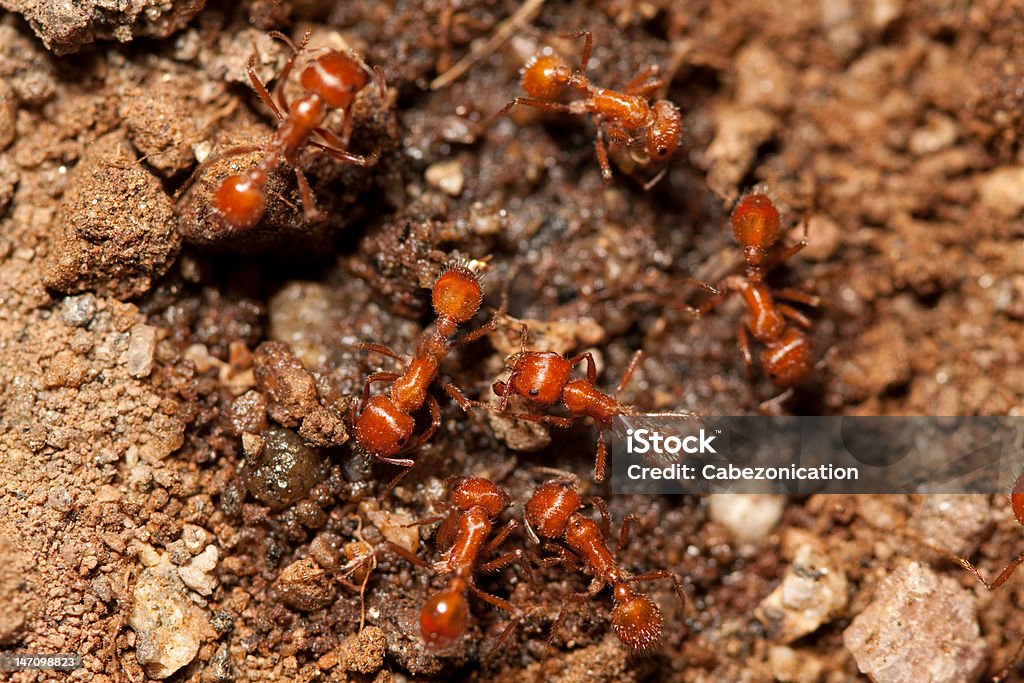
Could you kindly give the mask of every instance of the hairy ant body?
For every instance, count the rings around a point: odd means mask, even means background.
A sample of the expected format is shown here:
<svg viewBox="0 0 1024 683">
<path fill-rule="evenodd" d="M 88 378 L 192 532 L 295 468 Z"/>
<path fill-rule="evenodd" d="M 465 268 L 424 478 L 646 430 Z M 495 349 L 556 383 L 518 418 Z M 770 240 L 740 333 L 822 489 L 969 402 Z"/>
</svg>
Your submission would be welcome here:
<svg viewBox="0 0 1024 683">
<path fill-rule="evenodd" d="M 452 348 L 471 342 L 492 331 L 498 322 L 496 317 L 473 332 L 455 341 L 448 341 L 460 325 L 472 319 L 481 306 L 483 294 L 478 275 L 468 266 L 457 264 L 449 267 L 438 277 L 432 289 L 432 301 L 437 320 L 434 329 L 426 330 L 418 343 L 414 357 L 406 360 L 390 349 L 379 344 L 365 343 L 361 347 L 407 363 L 404 373 L 382 372 L 374 373 L 366 379 L 357 415 L 353 422 L 355 442 L 366 452 L 384 462 L 409 468 L 415 463 L 412 459 L 394 457 L 404 450 L 413 450 L 428 440 L 440 425 L 440 408 L 435 398 L 428 393 L 428 388 L 438 373 L 441 363 Z M 426 403 L 431 416 L 431 426 L 412 444 L 406 447 L 416 423 L 412 415 Z M 445 384 L 443 389 L 467 412 L 474 404 L 453 385 Z M 380 382 L 392 382 L 388 393 L 370 397 L 370 385 Z"/>
<path fill-rule="evenodd" d="M 593 573 L 594 583 L 588 592 L 573 596 L 576 601 L 590 600 L 606 585 L 611 587 L 615 604 L 611 616 L 613 630 L 621 642 L 634 651 L 643 652 L 657 647 L 662 637 L 664 620 L 660 608 L 649 598 L 633 590 L 630 584 L 670 578 L 681 602 L 685 605 L 685 595 L 678 577 L 668 570 L 657 570 L 631 576 L 614 559 L 606 539 L 610 532 L 610 523 L 606 506 L 598 499 L 594 500 L 602 514 L 602 525 L 578 513 L 583 506 L 575 487 L 559 481 L 551 481 L 539 487 L 524 507 L 528 530 L 536 537 L 563 541 L 569 549 L 549 543 L 544 547 L 558 551 L 559 557 L 546 559 L 545 564 L 581 565 Z M 628 540 L 629 529 L 637 519 L 630 514 L 623 523 L 617 547 L 622 548 Z M 552 628 L 552 638 L 564 619 L 565 611 L 563 606 Z"/>
<path fill-rule="evenodd" d="M 980 571 L 965 558 L 959 556 L 957 559 L 961 566 L 970 573 L 991 592 L 1004 584 L 1024 561 L 1024 552 L 1006 565 L 994 581 L 990 582 L 984 578 Z M 1017 477 L 1011 491 L 1009 497 L 1015 518 L 1020 525 L 1024 527 L 1024 472 Z M 1003 670 L 992 681 L 996 683 L 1005 680 L 1008 676 L 1014 664 L 1021 656 L 1024 651 L 1024 640 L 1022 640 L 1013 657 Z"/>
<path fill-rule="evenodd" d="M 352 123 L 352 103 L 356 95 L 373 80 L 383 98 L 386 87 L 382 68 L 371 69 L 363 61 L 348 53 L 328 49 L 304 66 L 298 78 L 304 94 L 293 102 L 288 101 L 283 88 L 292 70 L 296 59 L 305 49 L 311 32 L 306 33 L 298 47 L 285 35 L 275 31 L 269 35 L 283 41 L 293 50 L 281 72 L 272 94 L 255 72 L 255 54 L 249 58 L 247 73 L 257 94 L 278 119 L 279 127 L 271 140 L 264 145 L 238 146 L 212 156 L 198 166 L 179 198 L 179 207 L 187 197 L 192 181 L 213 163 L 222 159 L 262 150 L 263 158 L 246 171 L 228 176 L 219 183 L 213 198 L 213 212 L 223 224 L 235 230 L 251 229 L 260 221 L 265 211 L 267 176 L 285 161 L 294 168 L 307 220 L 315 218 L 316 210 L 312 190 L 298 163 L 298 154 L 305 145 L 313 146 L 344 162 L 369 167 L 378 161 L 378 153 L 363 157 L 345 150 Z M 345 109 L 341 137 L 321 127 L 331 109 Z"/>
<path fill-rule="evenodd" d="M 743 249 L 746 266 L 745 276 L 736 275 L 725 278 L 714 288 L 698 283 L 714 292 L 711 298 L 697 309 L 699 314 L 707 313 L 733 293 L 740 294 L 748 311 L 738 324 L 738 343 L 746 365 L 751 368 L 754 362 L 747 331 L 765 347 L 760 354 L 760 363 L 765 372 L 777 386 L 788 390 L 802 379 L 812 365 L 812 350 L 809 340 L 803 331 L 787 323 L 787 318 L 801 328 L 809 329 L 812 323 L 806 316 L 788 304 L 776 303 L 775 298 L 813 306 L 820 304 L 817 297 L 797 290 L 785 289 L 773 291 L 764 281 L 769 253 L 779 238 L 780 215 L 768 195 L 756 193 L 744 196 L 733 211 L 731 222 L 736 241 Z M 805 240 L 784 249 L 773 258 L 772 266 L 798 253 L 806 244 Z"/>
<path fill-rule="evenodd" d="M 488 480 L 475 477 L 458 479 L 450 495 L 452 509 L 442 524 L 437 535 L 438 545 L 447 551 L 443 559 L 429 566 L 434 573 L 452 575 L 447 588 L 433 595 L 425 602 L 420 615 L 421 632 L 427 647 L 433 650 L 446 649 L 456 642 L 468 628 L 469 613 L 467 596 L 470 592 L 494 607 L 513 614 L 517 611 L 511 603 L 483 591 L 474 585 L 473 573 L 495 571 L 510 564 L 522 556 L 522 551 L 514 550 L 487 562 L 479 563 L 482 556 L 497 549 L 517 526 L 513 519 L 494 534 L 494 521 L 510 504 L 509 498 L 503 490 Z M 512 621 L 499 637 L 498 645 L 507 638 L 516 622 Z"/>
<path fill-rule="evenodd" d="M 595 387 L 596 367 L 592 354 L 587 352 L 568 358 L 554 352 L 526 351 L 527 331 L 525 324 L 522 329 L 521 351 L 509 359 L 511 373 L 506 381 L 496 381 L 492 387 L 495 394 L 500 397 L 499 411 L 506 411 L 511 395 L 518 395 L 533 405 L 547 407 L 560 402 L 571 417 L 548 415 L 516 414 L 515 417 L 565 428 L 572 426 L 577 418 L 591 417 L 599 429 L 595 462 L 595 480 L 599 482 L 605 478 L 607 451 L 603 435 L 612 428 L 614 417 L 640 415 L 636 408 L 622 403 L 615 398 L 629 383 L 642 356 L 640 351 L 636 352 L 615 390 L 615 395 L 606 394 Z M 586 361 L 586 379 L 570 379 L 574 367 Z M 692 413 L 680 412 L 662 413 L 661 416 L 693 417 Z"/>
<path fill-rule="evenodd" d="M 546 111 L 563 112 L 578 115 L 591 114 L 597 127 L 595 148 L 604 182 L 610 181 L 612 174 L 604 139 L 606 134 L 614 145 L 630 147 L 641 141 L 648 160 L 660 163 L 666 162 L 681 144 L 682 120 L 679 110 L 672 102 L 663 99 L 650 104 L 647 97 L 666 85 L 658 76 L 659 70 L 653 65 L 632 79 L 621 92 L 593 85 L 585 75 L 594 43 L 590 31 L 578 31 L 567 36 L 585 38 L 579 67 L 575 70 L 555 55 L 539 55 L 526 65 L 522 75 L 522 86 L 530 97 L 517 97 L 498 112 L 499 116 L 520 104 Z M 583 99 L 567 103 L 553 102 L 566 88 L 576 89 L 584 95 Z M 647 186 L 653 186 L 662 176 L 664 169 Z"/>
</svg>

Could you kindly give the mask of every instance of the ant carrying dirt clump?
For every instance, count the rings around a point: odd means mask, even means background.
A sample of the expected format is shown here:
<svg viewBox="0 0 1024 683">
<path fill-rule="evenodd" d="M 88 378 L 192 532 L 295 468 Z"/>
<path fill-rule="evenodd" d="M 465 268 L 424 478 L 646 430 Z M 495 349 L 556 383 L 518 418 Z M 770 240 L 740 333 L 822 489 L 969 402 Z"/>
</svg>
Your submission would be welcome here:
<svg viewBox="0 0 1024 683">
<path fill-rule="evenodd" d="M 307 51 L 308 31 L 297 46 L 284 34 L 274 31 L 270 36 L 287 44 L 292 52 L 270 90 L 255 72 L 256 55 L 249 58 L 247 73 L 256 94 L 277 119 L 277 129 L 267 141 L 234 146 L 214 153 L 203 161 L 180 190 L 177 199 L 177 210 L 188 233 L 197 233 L 192 241 L 212 241 L 212 237 L 191 223 L 207 224 L 205 232 L 241 238 L 263 221 L 272 193 L 271 182 L 279 167 L 286 162 L 294 171 L 305 222 L 310 225 L 321 219 L 310 183 L 300 163 L 300 155 L 306 148 L 315 148 L 342 163 L 365 167 L 376 165 L 380 152 L 360 156 L 349 150 L 355 99 L 369 86 L 373 85 L 381 101 L 387 96 L 383 71 L 379 66 L 371 68 L 360 58 L 349 52 L 324 48 Z M 211 191 L 208 183 L 196 183 L 212 167 L 234 157 L 259 154 L 249 167 L 220 178 Z M 301 94 L 291 101 L 284 91 L 298 59 L 308 53 L 310 58 L 299 71 L 298 84 Z M 340 134 L 324 128 L 329 114 L 335 110 L 343 112 Z"/>
</svg>

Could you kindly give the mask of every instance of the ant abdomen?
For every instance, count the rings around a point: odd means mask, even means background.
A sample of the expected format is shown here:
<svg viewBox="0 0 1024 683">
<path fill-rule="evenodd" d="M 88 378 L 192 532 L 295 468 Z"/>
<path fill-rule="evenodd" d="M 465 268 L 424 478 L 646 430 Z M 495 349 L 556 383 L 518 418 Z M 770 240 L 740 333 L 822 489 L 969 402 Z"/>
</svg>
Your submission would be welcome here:
<svg viewBox="0 0 1024 683">
<path fill-rule="evenodd" d="M 664 619 L 659 607 L 647 596 L 633 592 L 627 584 L 619 584 L 613 593 L 613 598 L 616 603 L 612 610 L 611 619 L 613 630 L 621 642 L 634 651 L 644 652 L 658 648 L 662 638 Z"/>
<path fill-rule="evenodd" d="M 468 602 L 459 587 L 454 587 L 439 592 L 427 599 L 421 611 L 420 618 L 421 634 L 428 649 L 435 650 L 444 650 L 451 646 L 466 632 L 469 622 L 469 613 Z"/>
<path fill-rule="evenodd" d="M 388 457 L 400 452 L 411 436 L 415 426 L 415 420 L 408 414 L 399 409 L 387 395 L 378 395 L 370 398 L 354 424 L 354 438 L 366 451 L 378 456 Z"/>
</svg>

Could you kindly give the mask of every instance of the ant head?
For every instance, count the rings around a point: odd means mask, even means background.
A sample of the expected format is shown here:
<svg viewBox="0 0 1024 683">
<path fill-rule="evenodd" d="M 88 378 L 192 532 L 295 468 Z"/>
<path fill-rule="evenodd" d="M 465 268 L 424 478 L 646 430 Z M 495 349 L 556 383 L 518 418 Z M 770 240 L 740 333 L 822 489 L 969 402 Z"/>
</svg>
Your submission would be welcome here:
<svg viewBox="0 0 1024 683">
<path fill-rule="evenodd" d="M 634 651 L 643 652 L 656 648 L 660 642 L 663 630 L 663 617 L 657 605 L 646 596 L 635 593 L 626 583 L 620 583 L 615 586 L 614 593 L 615 606 L 612 611 L 612 625 L 618 639 Z"/>
<path fill-rule="evenodd" d="M 386 457 L 395 455 L 400 451 L 412 434 L 415 424 L 414 418 L 401 410 L 387 395 L 377 395 L 370 399 L 356 420 L 354 426 L 354 437 L 357 444 L 372 455 Z"/>
<path fill-rule="evenodd" d="M 460 480 L 452 491 L 451 498 L 452 504 L 460 510 L 467 511 L 474 507 L 482 507 L 490 518 L 496 518 L 510 503 L 508 496 L 503 490 L 489 480 L 477 477 L 467 477 Z"/>
<path fill-rule="evenodd" d="M 532 97 L 540 99 L 552 99 L 559 94 L 571 75 L 571 69 L 560 59 L 552 55 L 537 55 L 528 62 L 522 71 L 522 85 L 525 91 Z"/>
<path fill-rule="evenodd" d="M 458 323 L 463 323 L 469 321 L 479 309 L 482 303 L 483 293 L 478 275 L 463 265 L 453 265 L 443 272 L 434 285 L 432 291 L 432 301 L 434 310 L 438 317 L 447 317 Z"/>
<path fill-rule="evenodd" d="M 428 649 L 436 651 L 446 649 L 456 642 L 467 630 L 469 618 L 469 612 L 466 599 L 456 585 L 451 588 L 431 596 L 425 603 L 420 616 L 421 634 Z"/>
<path fill-rule="evenodd" d="M 760 264 L 766 252 L 778 239 L 780 224 L 780 215 L 770 198 L 764 194 L 757 193 L 743 196 L 733 211 L 731 221 L 736 241 L 744 250 L 744 254 L 748 265 L 755 266 Z"/>
<path fill-rule="evenodd" d="M 779 387 L 789 387 L 798 383 L 811 367 L 813 362 L 810 344 L 806 338 L 795 327 L 789 327 L 783 333 L 780 339 L 767 345 L 761 353 L 761 363 L 764 370 L 769 376 L 775 385 Z"/>
<path fill-rule="evenodd" d="M 222 180 L 214 195 L 213 206 L 220 219 L 229 227 L 240 230 L 251 228 L 257 224 L 264 214 L 266 201 L 265 186 L 267 181 L 265 172 L 256 166 L 246 173 L 230 175 Z"/>
<path fill-rule="evenodd" d="M 573 487 L 563 483 L 553 482 L 548 482 L 538 488 L 525 506 L 525 516 L 527 521 L 537 534 L 546 538 L 558 538 L 562 536 L 571 517 L 582 505 L 579 495 Z"/>
<path fill-rule="evenodd" d="M 332 108 L 345 108 L 350 105 L 356 93 L 369 83 L 370 74 L 363 62 L 344 52 L 330 50 L 325 54 L 309 62 L 302 70 L 299 80 L 303 89 L 320 97 Z"/>
<path fill-rule="evenodd" d="M 513 356 L 512 369 L 505 392 L 511 387 L 512 392 L 538 405 L 550 405 L 556 403 L 559 399 L 572 371 L 572 364 L 559 354 L 552 352 L 521 352 Z"/>
<path fill-rule="evenodd" d="M 652 109 L 653 121 L 646 133 L 645 150 L 650 159 L 659 162 L 667 160 L 676 150 L 680 145 L 682 133 L 682 117 L 677 107 L 668 100 L 659 100 L 653 104 Z"/>
</svg>

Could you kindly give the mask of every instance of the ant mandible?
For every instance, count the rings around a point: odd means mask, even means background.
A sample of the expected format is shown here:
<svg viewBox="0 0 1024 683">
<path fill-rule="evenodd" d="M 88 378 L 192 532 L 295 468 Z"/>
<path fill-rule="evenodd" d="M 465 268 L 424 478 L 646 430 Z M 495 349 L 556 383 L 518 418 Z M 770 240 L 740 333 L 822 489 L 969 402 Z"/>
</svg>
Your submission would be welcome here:
<svg viewBox="0 0 1024 683">
<path fill-rule="evenodd" d="M 593 85 L 585 75 L 594 43 L 590 31 L 579 31 L 566 35 L 572 38 L 585 37 L 579 68 L 574 70 L 559 57 L 552 55 L 538 55 L 527 64 L 523 72 L 521 82 L 529 97 L 517 97 L 495 115 L 501 115 L 520 104 L 547 111 L 592 115 L 597 129 L 595 148 L 603 180 L 610 181 L 612 174 L 604 139 L 606 134 L 614 145 L 629 147 L 641 141 L 648 160 L 664 163 L 681 144 L 682 120 L 679 110 L 672 102 L 662 99 L 649 104 L 647 97 L 664 86 L 656 66 L 651 66 L 632 79 L 621 92 Z M 553 102 L 566 87 L 580 91 L 585 98 L 568 103 Z M 664 174 L 664 169 L 644 187 L 651 188 Z"/>
<path fill-rule="evenodd" d="M 504 412 L 512 395 L 518 395 L 533 405 L 545 407 L 560 403 L 571 416 L 516 414 L 515 417 L 565 428 L 572 426 L 577 418 L 591 417 L 597 425 L 599 432 L 595 462 L 595 480 L 599 482 L 605 479 L 607 449 L 604 439 L 605 432 L 611 429 L 614 418 L 620 416 L 633 416 L 641 414 L 636 408 L 622 403 L 615 398 L 629 383 L 642 357 L 642 351 L 636 351 L 612 396 L 595 388 L 596 366 L 592 354 L 587 352 L 568 358 L 554 352 L 526 351 L 528 328 L 522 325 L 521 352 L 510 357 L 508 365 L 512 371 L 506 381 L 497 380 L 493 385 L 493 392 L 502 399 L 497 410 Z M 574 367 L 586 361 L 586 379 L 570 379 Z M 696 417 L 690 412 L 661 412 L 657 415 L 668 417 Z"/>
<path fill-rule="evenodd" d="M 686 600 L 679 578 L 668 570 L 656 570 L 633 576 L 622 569 L 612 555 L 607 539 L 610 532 L 610 522 L 606 506 L 599 498 L 594 501 L 601 513 L 602 525 L 578 512 L 584 506 L 574 486 L 560 481 L 551 481 L 540 486 L 526 504 L 525 511 L 528 532 L 539 542 L 538 536 L 552 541 L 563 540 L 569 549 L 551 543 L 545 544 L 546 549 L 557 551 L 560 556 L 543 560 L 544 564 L 582 565 L 592 573 L 595 581 L 588 592 L 572 596 L 575 601 L 588 601 L 607 585 L 611 587 L 614 603 L 611 616 L 613 630 L 621 642 L 634 651 L 643 652 L 656 648 L 662 638 L 664 620 L 660 609 L 650 598 L 633 590 L 629 584 L 671 578 L 677 596 L 685 607 Z M 620 531 L 618 549 L 627 543 L 630 528 L 637 518 L 631 514 L 624 521 Z M 552 628 L 552 638 L 564 619 L 566 606 L 562 607 Z"/>
<path fill-rule="evenodd" d="M 467 477 L 455 480 L 450 496 L 452 509 L 437 532 L 438 545 L 447 552 L 443 559 L 429 566 L 432 571 L 440 575 L 451 574 L 448 588 L 433 595 L 425 602 L 420 615 L 421 632 L 425 643 L 430 650 L 442 650 L 452 646 L 468 629 L 469 615 L 467 596 L 469 592 L 495 607 L 511 614 L 518 612 L 511 603 L 483 591 L 474 585 L 473 572 L 491 572 L 502 568 L 522 557 L 522 550 L 511 551 L 485 563 L 479 563 L 482 556 L 495 550 L 505 541 L 518 524 L 512 519 L 495 534 L 494 522 L 508 506 L 510 502 L 506 493 L 494 483 L 482 478 Z M 495 648 L 506 639 L 516 624 L 515 619 L 502 631 Z M 428 566 L 420 560 L 421 566 Z"/>
<path fill-rule="evenodd" d="M 994 581 L 990 582 L 984 578 L 978 569 L 965 558 L 959 556 L 957 559 L 961 566 L 969 572 L 991 592 L 1004 584 L 1024 561 L 1024 552 L 1022 554 L 1010 562 L 999 574 Z M 1012 509 L 1018 524 L 1024 527 L 1024 473 L 1021 473 L 1016 479 L 1009 496 Z M 997 683 L 1006 679 L 1015 663 L 1024 651 L 1024 640 L 1023 638 L 1013 657 L 1002 671 L 993 679 L 993 683 Z"/>
<path fill-rule="evenodd" d="M 213 197 L 213 212 L 224 225 L 235 230 L 251 229 L 260 221 L 265 211 L 267 176 L 285 161 L 294 168 L 307 221 L 315 218 L 317 212 L 310 184 L 298 164 L 298 153 L 307 145 L 319 148 L 338 160 L 362 166 L 370 166 L 378 162 L 379 152 L 364 157 L 345 150 L 351 129 L 353 109 L 351 105 L 357 94 L 372 81 L 376 84 L 383 99 L 386 91 L 383 70 L 378 66 L 371 70 L 363 61 L 348 53 L 329 49 L 305 65 L 298 79 L 304 94 L 290 104 L 284 92 L 284 86 L 293 68 L 296 59 L 305 49 L 311 33 L 307 31 L 298 47 L 283 33 L 273 31 L 269 36 L 284 41 L 293 51 L 278 77 L 272 94 L 255 72 L 255 54 L 248 59 L 247 74 L 257 94 L 279 121 L 279 127 L 269 142 L 264 145 L 237 146 L 212 156 L 199 165 L 178 198 L 179 209 L 186 200 L 194 180 L 213 163 L 222 159 L 262 150 L 263 158 L 246 171 L 225 177 L 218 186 Z M 341 137 L 321 127 L 331 109 L 345 109 Z M 315 134 L 322 142 L 312 139 Z"/>
<path fill-rule="evenodd" d="M 410 469 L 414 463 L 413 459 L 394 457 L 404 450 L 414 450 L 427 441 L 441 424 L 440 408 L 435 398 L 428 393 L 428 388 L 438 373 L 441 363 L 452 348 L 472 342 L 493 330 L 499 321 L 497 316 L 473 332 L 453 341 L 448 341 L 460 325 L 472 319 L 482 304 L 483 292 L 477 272 L 478 262 L 467 264 L 451 264 L 438 278 L 432 288 L 432 302 L 437 318 L 435 328 L 424 331 L 412 359 L 406 359 L 381 344 L 363 343 L 362 347 L 408 364 L 403 373 L 379 372 L 370 375 L 366 380 L 353 426 L 355 441 L 365 452 L 382 461 Z M 426 402 L 431 416 L 431 426 L 412 444 L 405 448 L 416 424 L 411 414 L 420 409 Z M 452 384 L 444 384 L 445 392 L 466 411 L 475 405 Z M 392 382 L 388 393 L 370 397 L 370 385 L 380 382 Z"/>
<path fill-rule="evenodd" d="M 747 366 L 752 367 L 754 363 L 747 331 L 765 347 L 760 354 L 760 365 L 776 385 L 787 390 L 781 397 L 787 396 L 793 386 L 801 380 L 812 365 L 812 352 L 810 342 L 803 331 L 787 323 L 787 318 L 806 330 L 811 327 L 811 321 L 803 314 L 788 304 L 776 303 L 775 298 L 812 306 L 819 306 L 819 297 L 791 289 L 771 290 L 764 280 L 768 267 L 782 262 L 799 252 L 806 244 L 806 239 L 796 244 L 786 247 L 767 264 L 769 254 L 779 238 L 780 216 L 771 199 L 766 194 L 754 193 L 742 197 L 732 214 L 731 221 L 735 239 L 742 248 L 746 265 L 745 276 L 735 275 L 727 277 L 714 287 L 701 283 L 695 283 L 713 292 L 713 296 L 696 310 L 700 314 L 706 313 L 721 303 L 732 293 L 740 293 L 748 312 L 739 322 L 737 335 L 739 347 Z"/>
</svg>

